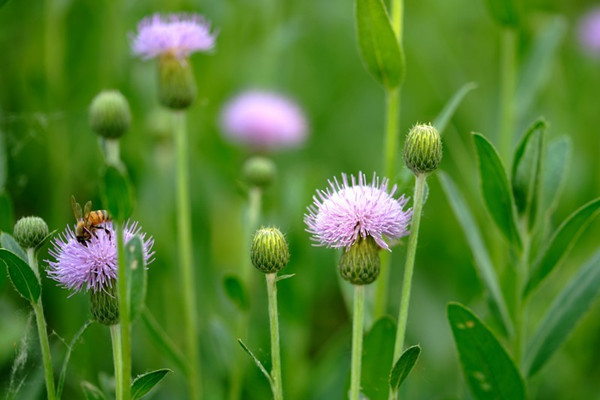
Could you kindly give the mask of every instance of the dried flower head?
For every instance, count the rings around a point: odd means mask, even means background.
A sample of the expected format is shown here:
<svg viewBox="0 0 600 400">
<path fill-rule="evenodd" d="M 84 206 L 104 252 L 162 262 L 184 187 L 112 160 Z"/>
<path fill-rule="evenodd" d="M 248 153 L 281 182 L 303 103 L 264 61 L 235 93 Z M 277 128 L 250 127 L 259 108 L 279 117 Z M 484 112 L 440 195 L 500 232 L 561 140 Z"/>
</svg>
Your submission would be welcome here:
<svg viewBox="0 0 600 400">
<path fill-rule="evenodd" d="M 349 183 L 347 175 L 342 174 L 342 185 L 335 177 L 333 182 L 329 181 L 330 187 L 325 190 L 318 190 L 317 195 L 313 196 L 314 203 L 310 206 L 304 220 L 308 227 L 307 231 L 313 235 L 313 239 L 320 245 L 335 248 L 343 247 L 347 249 L 360 238 L 372 237 L 380 248 L 391 250 L 384 239 L 398 239 L 408 234 L 407 227 L 413 214 L 411 209 L 403 210 L 409 200 L 403 195 L 397 199 L 393 197 L 397 189 L 395 184 L 388 194 L 388 185 L 389 181 L 385 178 L 381 180 L 374 174 L 372 181 L 369 185 L 363 172 L 358 174 L 358 182 L 353 175 Z"/>
<path fill-rule="evenodd" d="M 49 253 L 55 260 L 47 260 L 49 267 L 49 277 L 59 282 L 62 287 L 75 291 L 86 290 L 98 291 L 103 290 L 108 286 L 112 286 L 117 277 L 117 268 L 118 264 L 117 255 L 116 234 L 111 222 L 99 226 L 107 229 L 96 229 L 90 240 L 83 244 L 78 241 L 71 226 L 67 227 L 63 233 L 53 240 Z M 154 253 L 152 249 L 154 241 L 152 237 L 146 237 L 136 222 L 128 222 L 124 227 L 123 239 L 126 244 L 134 235 L 140 235 L 143 243 L 143 252 L 146 263 L 151 262 L 151 258 Z"/>
<path fill-rule="evenodd" d="M 290 99 L 279 94 L 269 92 L 253 91 L 247 91 L 234 98 L 224 107 L 221 117 L 221 125 L 226 137 L 232 141 L 257 149 L 272 149 L 293 147 L 299 145 L 305 141 L 307 134 L 307 122 L 304 114 L 300 107 Z"/>
<path fill-rule="evenodd" d="M 184 58 L 195 52 L 213 50 L 217 34 L 211 32 L 210 24 L 202 16 L 195 14 L 172 14 L 163 16 L 156 14 L 144 19 L 138 24 L 138 33 L 130 35 L 134 54 L 146 59 L 170 53 L 178 58 Z"/>
<path fill-rule="evenodd" d="M 578 25 L 578 33 L 579 41 L 583 49 L 592 55 L 600 56 L 600 6 L 589 11 L 580 18 Z"/>
</svg>

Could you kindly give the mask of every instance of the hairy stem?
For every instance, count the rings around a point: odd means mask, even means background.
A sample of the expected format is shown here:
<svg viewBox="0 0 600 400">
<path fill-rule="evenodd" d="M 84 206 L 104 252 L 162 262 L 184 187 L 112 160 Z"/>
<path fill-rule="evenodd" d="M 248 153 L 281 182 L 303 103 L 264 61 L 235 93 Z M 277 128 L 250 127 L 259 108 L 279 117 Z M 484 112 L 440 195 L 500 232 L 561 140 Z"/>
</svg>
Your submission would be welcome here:
<svg viewBox="0 0 600 400">
<path fill-rule="evenodd" d="M 115 379 L 116 383 L 116 400 L 122 400 L 123 392 L 123 369 L 122 356 L 121 339 L 120 324 L 110 325 L 110 331 L 111 335 L 113 358 Z"/>
<path fill-rule="evenodd" d="M 354 300 L 353 323 L 352 346 L 351 373 L 350 400 L 360 400 L 360 395 L 361 368 L 364 318 L 364 295 L 365 289 L 363 285 L 354 285 Z"/>
<path fill-rule="evenodd" d="M 277 277 L 277 273 L 265 274 L 268 294 L 268 303 L 270 327 L 271 345 L 272 371 L 271 370 L 272 386 L 274 400 L 283 400 L 281 364 L 279 330 L 278 315 L 277 298 L 277 286 L 276 288 Z"/>
<path fill-rule="evenodd" d="M 119 311 L 121 352 L 121 395 L 120 400 L 130 400 L 130 383 L 132 366 L 131 365 L 131 332 L 129 300 L 127 293 L 127 279 L 123 232 L 123 226 L 121 221 L 115 221 L 114 225 L 116 233 L 117 243 L 118 265 L 118 277 L 117 281 L 118 287 Z"/>
</svg>

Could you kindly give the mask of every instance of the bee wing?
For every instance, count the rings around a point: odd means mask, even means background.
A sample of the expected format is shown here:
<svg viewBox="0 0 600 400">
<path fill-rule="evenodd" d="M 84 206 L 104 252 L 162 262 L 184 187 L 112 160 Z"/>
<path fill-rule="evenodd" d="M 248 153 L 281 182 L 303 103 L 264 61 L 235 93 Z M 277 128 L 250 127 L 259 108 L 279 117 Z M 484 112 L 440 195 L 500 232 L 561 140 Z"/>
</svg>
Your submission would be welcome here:
<svg viewBox="0 0 600 400">
<path fill-rule="evenodd" d="M 87 221 L 89 217 L 91 210 L 92 206 L 92 202 L 91 201 L 87 201 L 84 207 L 84 211 L 83 216 L 84 220 Z"/>
<path fill-rule="evenodd" d="M 76 200 L 74 196 L 72 194 L 71 199 L 71 204 L 73 209 L 74 215 L 76 220 L 81 220 L 83 215 L 82 210 L 80 205 Z"/>
</svg>

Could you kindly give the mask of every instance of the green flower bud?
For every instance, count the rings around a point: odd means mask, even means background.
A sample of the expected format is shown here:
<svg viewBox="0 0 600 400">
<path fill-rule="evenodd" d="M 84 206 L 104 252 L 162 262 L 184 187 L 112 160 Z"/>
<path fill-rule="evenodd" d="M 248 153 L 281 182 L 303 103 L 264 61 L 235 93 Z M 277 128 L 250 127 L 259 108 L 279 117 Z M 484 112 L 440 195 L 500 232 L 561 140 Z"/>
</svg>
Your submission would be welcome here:
<svg viewBox="0 0 600 400">
<path fill-rule="evenodd" d="M 115 139 L 120 137 L 129 129 L 131 121 L 131 115 L 129 105 L 127 100 L 119 91 L 113 90 L 109 90 L 99 93 L 93 100 L 89 112 L 89 120 L 92 130 L 102 137 L 109 139 Z"/>
<path fill-rule="evenodd" d="M 424 174 L 429 174 L 438 168 L 442 158 L 442 146 L 441 137 L 436 128 L 429 124 L 416 124 L 409 132 L 404 145 L 404 161 L 406 165 L 415 175 Z"/>
<path fill-rule="evenodd" d="M 266 228 L 264 227 L 257 230 L 253 238 L 250 257 L 253 264 L 256 268 L 265 273 L 276 273 L 285 267 L 289 261 L 290 257 L 289 248 L 284 236 L 279 229 L 271 227 Z"/>
<path fill-rule="evenodd" d="M 355 285 L 364 285 L 372 283 L 379 276 L 380 266 L 379 247 L 372 237 L 369 236 L 365 238 L 360 238 L 348 249 L 344 250 L 339 263 L 339 268 L 342 278 Z"/>
<path fill-rule="evenodd" d="M 34 216 L 23 217 L 17 221 L 14 227 L 13 236 L 22 248 L 26 249 L 38 247 L 49 233 L 49 229 L 46 223 L 42 218 Z"/>
<path fill-rule="evenodd" d="M 104 325 L 114 325 L 119 323 L 119 304 L 116 292 L 117 285 L 115 280 L 112 284 L 104 286 L 100 291 L 93 290 L 90 292 L 91 312 L 94 320 Z"/>
<path fill-rule="evenodd" d="M 197 92 L 195 80 L 191 66 L 187 58 L 178 58 L 172 54 L 164 54 L 159 59 L 159 100 L 161 104 L 170 109 L 181 110 L 188 108 L 195 100 L 197 96 Z"/>
<path fill-rule="evenodd" d="M 246 161 L 243 167 L 243 175 L 246 181 L 253 186 L 261 188 L 266 188 L 274 181 L 276 174 L 276 167 L 273 161 L 265 157 L 255 156 Z"/>
</svg>

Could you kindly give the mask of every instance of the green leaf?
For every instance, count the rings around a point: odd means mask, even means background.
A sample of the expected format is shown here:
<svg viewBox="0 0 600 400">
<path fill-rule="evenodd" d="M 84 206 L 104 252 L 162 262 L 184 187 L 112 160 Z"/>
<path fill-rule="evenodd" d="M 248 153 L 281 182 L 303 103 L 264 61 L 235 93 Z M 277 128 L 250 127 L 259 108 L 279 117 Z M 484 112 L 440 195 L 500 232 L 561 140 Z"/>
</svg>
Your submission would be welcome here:
<svg viewBox="0 0 600 400">
<path fill-rule="evenodd" d="M 244 344 L 242 340 L 238 338 L 238 342 L 243 349 L 253 360 L 259 369 L 267 379 L 271 385 L 272 386 L 273 385 L 273 381 L 270 375 L 267 371 L 263 365 L 247 346 Z"/>
<path fill-rule="evenodd" d="M 420 345 L 415 345 L 405 350 L 401 356 L 392 369 L 389 379 L 390 386 L 393 390 L 397 390 L 407 377 L 416 363 L 420 354 L 421 350 Z"/>
<path fill-rule="evenodd" d="M 544 169 L 542 191 L 542 209 L 545 210 L 547 215 L 551 214 L 555 208 L 566 181 L 571 152 L 571 139 L 567 136 L 563 136 L 549 144 L 546 155 L 544 158 Z"/>
<path fill-rule="evenodd" d="M 92 320 L 87 320 L 83 325 L 77 332 L 74 336 L 69 344 L 68 344 L 66 353 L 62 364 L 61 371 L 58 382 L 56 390 L 56 398 L 59 399 L 61 398 L 62 392 L 64 385 L 68 365 L 72 351 L 75 346 L 77 342 L 86 330 L 93 322 Z"/>
<path fill-rule="evenodd" d="M 476 268 L 479 276 L 489 293 L 492 312 L 497 315 L 506 334 L 512 334 L 512 323 L 509 315 L 507 306 L 499 283 L 499 279 L 474 218 L 470 212 L 466 202 L 459 190 L 449 176 L 441 170 L 438 175 L 442 187 L 466 238 L 474 258 Z"/>
<path fill-rule="evenodd" d="M 527 349 L 524 363 L 527 376 L 532 376 L 539 371 L 566 339 L 600 293 L 600 250 L 591 259 L 586 262 L 553 302 L 529 343 Z"/>
<path fill-rule="evenodd" d="M 542 162 L 543 151 L 544 147 L 544 137 L 547 124 L 544 119 L 538 119 L 527 131 L 523 137 L 515 152 L 512 170 L 512 188 L 517 212 L 527 218 L 527 225 L 530 232 L 533 228 L 536 221 L 539 200 Z"/>
<path fill-rule="evenodd" d="M 297 274 L 293 273 L 295 274 L 278 275 L 276 279 L 277 282 L 291 278 L 295 276 Z"/>
<path fill-rule="evenodd" d="M 499 25 L 506 26 L 515 27 L 519 25 L 519 10 L 517 4 L 517 0 L 486 0 L 486 4 L 489 11 L 492 17 Z"/>
<path fill-rule="evenodd" d="M 129 299 L 131 321 L 135 320 L 140 314 L 144 306 L 147 288 L 147 270 L 144 257 L 142 239 L 137 235 L 128 241 L 125 247 L 125 260 L 127 267 L 127 287 Z"/>
<path fill-rule="evenodd" d="M 528 113 L 532 104 L 548 80 L 551 71 L 554 66 L 557 59 L 557 54 L 561 43 L 567 31 L 567 24 L 565 18 L 561 16 L 556 16 L 547 24 L 533 42 L 531 50 L 526 57 L 521 69 L 521 73 L 518 79 L 515 110 L 522 116 Z"/>
<path fill-rule="evenodd" d="M 133 195 L 131 185 L 126 175 L 118 169 L 112 166 L 108 166 L 104 172 L 103 181 L 104 187 L 103 200 L 106 208 L 114 219 L 120 222 L 122 222 L 130 216 L 133 210 Z"/>
<path fill-rule="evenodd" d="M 81 387 L 83 391 L 85 399 L 88 400 L 106 400 L 106 398 L 103 392 L 97 387 L 91 383 L 86 381 L 82 381 L 81 383 Z"/>
<path fill-rule="evenodd" d="M 437 129 L 440 134 L 442 134 L 449 122 L 452 117 L 463 100 L 469 92 L 477 88 L 477 84 L 474 82 L 469 82 L 460 87 L 456 92 L 445 105 L 444 107 L 435 119 L 432 125 Z"/>
<path fill-rule="evenodd" d="M 462 369 L 472 393 L 477 400 L 525 400 L 525 395 L 524 383 L 515 365 L 503 347 L 486 325 L 466 307 L 457 303 L 450 303 L 447 310 L 450 323 L 461 362 Z"/>
<path fill-rule="evenodd" d="M 56 234 L 57 230 L 53 230 L 41 240 L 39 244 L 35 247 L 35 251 L 37 252 Z"/>
<path fill-rule="evenodd" d="M 0 195 L 0 230 L 5 232 L 12 231 L 14 224 L 14 214 L 13 209 L 12 202 L 7 192 L 2 192 Z"/>
<path fill-rule="evenodd" d="M 153 389 L 166 375 L 172 371 L 168 369 L 161 369 L 143 374 L 136 377 L 131 385 L 131 396 L 132 400 L 136 400 L 141 398 Z"/>
<path fill-rule="evenodd" d="M 0 259 L 6 266 L 8 271 L 8 275 L 16 290 L 21 296 L 32 303 L 36 303 L 41 295 L 41 286 L 34 272 L 28 264 L 22 259 L 11 251 L 4 249 L 0 249 Z"/>
<path fill-rule="evenodd" d="M 235 276 L 231 275 L 225 277 L 223 283 L 225 291 L 228 296 L 233 303 L 242 311 L 247 311 L 249 308 L 249 300 L 248 293 L 242 281 Z"/>
<path fill-rule="evenodd" d="M 173 342 L 148 309 L 144 308 L 141 315 L 142 321 L 154 343 L 161 349 L 163 354 L 167 356 L 183 373 L 188 374 L 188 369 L 185 358 L 178 347 Z"/>
<path fill-rule="evenodd" d="M 372 327 L 365 337 L 364 341 L 362 357 L 361 392 L 370 400 L 387 400 L 389 390 L 388 381 L 389 371 L 393 361 L 393 355 L 396 327 L 394 320 L 389 317 L 382 317 L 374 323 Z"/>
<path fill-rule="evenodd" d="M 356 13 L 358 44 L 362 59 L 368 71 L 387 89 L 394 89 L 402 83 L 405 71 L 405 63 L 403 50 L 392 28 L 383 0 L 356 0 Z"/>
<path fill-rule="evenodd" d="M 8 250 L 20 257 L 23 261 L 28 262 L 26 253 L 25 252 L 11 235 L 3 231 L 0 236 L 0 242 L 3 248 Z"/>
<path fill-rule="evenodd" d="M 496 150 L 490 142 L 483 136 L 477 133 L 473 133 L 473 139 L 477 154 L 481 189 L 485 204 L 489 213 L 497 226 L 509 242 L 513 244 L 517 249 L 522 250 L 522 243 L 516 225 L 513 200 L 505 170 L 500 158 Z"/>
<path fill-rule="evenodd" d="M 556 267 L 561 264 L 564 259 L 568 254 L 584 230 L 598 214 L 600 210 L 600 197 L 594 200 L 585 204 L 570 215 L 558 228 L 551 239 L 549 244 L 535 262 L 531 274 L 524 291 L 523 296 L 525 297 L 543 281 L 552 271 Z"/>
</svg>

